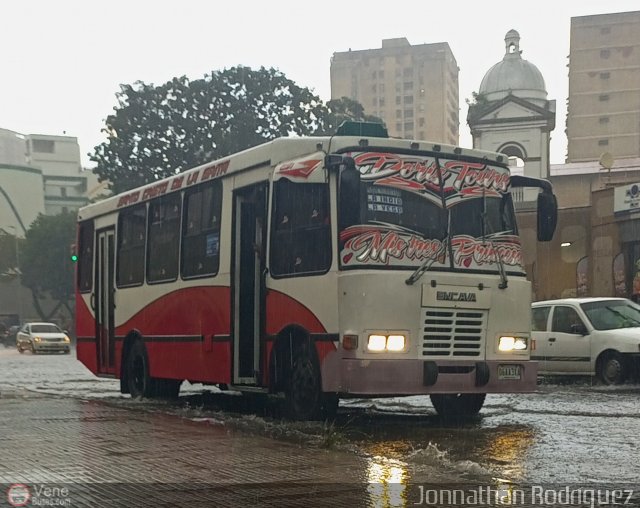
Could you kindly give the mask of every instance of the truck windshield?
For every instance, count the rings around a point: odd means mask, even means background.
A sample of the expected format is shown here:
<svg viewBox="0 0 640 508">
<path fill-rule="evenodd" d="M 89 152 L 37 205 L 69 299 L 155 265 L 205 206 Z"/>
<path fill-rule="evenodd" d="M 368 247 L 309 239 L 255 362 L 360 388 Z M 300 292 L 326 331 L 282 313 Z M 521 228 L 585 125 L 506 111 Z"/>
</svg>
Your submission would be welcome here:
<svg viewBox="0 0 640 508">
<path fill-rule="evenodd" d="M 360 153 L 353 156 L 361 175 L 359 223 L 340 231 L 341 267 L 393 267 L 414 269 L 424 265 L 430 269 L 459 270 L 503 271 L 523 273 L 522 256 L 511 195 L 508 191 L 508 169 L 483 162 L 470 162 L 384 153 Z"/>
</svg>

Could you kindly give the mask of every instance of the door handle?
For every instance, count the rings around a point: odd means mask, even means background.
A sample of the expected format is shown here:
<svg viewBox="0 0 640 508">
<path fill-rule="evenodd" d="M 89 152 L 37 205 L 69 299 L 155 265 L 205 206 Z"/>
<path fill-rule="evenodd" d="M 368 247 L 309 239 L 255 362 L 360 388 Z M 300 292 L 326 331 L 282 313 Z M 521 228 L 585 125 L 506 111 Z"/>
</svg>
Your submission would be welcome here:
<svg viewBox="0 0 640 508">
<path fill-rule="evenodd" d="M 90 305 L 92 310 L 95 311 L 95 295 L 93 292 L 90 297 Z"/>
<path fill-rule="evenodd" d="M 554 337 L 552 337 L 547 340 L 550 342 L 555 342 L 556 340 L 556 338 Z"/>
</svg>

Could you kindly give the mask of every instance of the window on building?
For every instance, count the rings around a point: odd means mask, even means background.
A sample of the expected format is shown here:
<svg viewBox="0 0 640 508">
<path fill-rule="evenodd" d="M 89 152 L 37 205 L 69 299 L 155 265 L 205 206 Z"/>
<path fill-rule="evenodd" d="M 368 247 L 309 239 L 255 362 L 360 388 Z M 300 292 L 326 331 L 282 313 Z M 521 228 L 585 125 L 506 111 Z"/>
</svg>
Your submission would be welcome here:
<svg viewBox="0 0 640 508">
<path fill-rule="evenodd" d="M 600 57 L 604 59 L 606 59 L 610 57 L 610 50 L 608 49 L 604 49 L 600 51 Z"/>
<path fill-rule="evenodd" d="M 284 179 L 274 184 L 274 203 L 270 257 L 271 271 L 273 275 L 283 277 L 322 273 L 327 271 L 331 264 L 331 237 L 328 186 L 324 184 L 294 183 Z"/>
<path fill-rule="evenodd" d="M 407 118 L 413 118 L 413 109 L 405 109 L 404 112 L 404 117 Z"/>
<path fill-rule="evenodd" d="M 404 99 L 404 104 L 408 105 L 413 104 L 414 100 L 413 96 L 405 96 Z"/>
<path fill-rule="evenodd" d="M 378 74 L 378 75 L 380 79 L 384 79 L 384 70 L 380 70 Z"/>
<path fill-rule="evenodd" d="M 397 119 L 401 119 L 402 117 L 402 110 L 396 110 L 396 117 Z"/>
<path fill-rule="evenodd" d="M 53 140 L 37 139 L 32 139 L 32 148 L 34 153 L 55 153 L 55 143 Z"/>
<path fill-rule="evenodd" d="M 77 283 L 79 292 L 88 292 L 92 290 L 93 274 L 94 225 L 92 220 L 79 223 L 79 232 L 78 237 L 79 243 L 76 250 L 78 257 Z"/>
<path fill-rule="evenodd" d="M 385 99 L 381 97 L 378 102 L 379 106 L 380 107 L 384 107 L 385 105 Z"/>
<path fill-rule="evenodd" d="M 413 82 L 404 82 L 404 89 L 405 91 L 409 90 L 413 90 Z"/>
<path fill-rule="evenodd" d="M 601 124 L 605 124 L 609 123 L 610 120 L 609 117 L 600 117 L 599 119 L 599 123 Z"/>
<path fill-rule="evenodd" d="M 611 32 L 611 27 L 602 27 L 600 31 L 602 35 L 610 34 Z"/>
<path fill-rule="evenodd" d="M 118 220 L 118 243 L 117 261 L 116 280 L 118 287 L 137 285 L 142 283 L 144 279 L 145 249 L 146 227 L 146 207 L 144 204 L 121 211 Z"/>
<path fill-rule="evenodd" d="M 407 131 L 413 130 L 414 123 L 411 121 L 409 122 L 404 122 L 404 130 Z"/>
<path fill-rule="evenodd" d="M 420 118 L 419 117 L 418 122 L 419 127 L 424 127 L 425 123 L 425 119 L 424 118 Z"/>
<path fill-rule="evenodd" d="M 158 282 L 176 280 L 178 272 L 178 265 L 180 238 L 181 197 L 178 192 L 170 195 L 154 199 L 149 206 L 148 246 L 147 253 L 147 282 Z"/>
<path fill-rule="evenodd" d="M 608 101 L 609 99 L 609 95 L 607 94 L 602 94 L 600 95 L 599 96 L 599 101 Z"/>
<path fill-rule="evenodd" d="M 608 139 L 602 139 L 598 141 L 598 145 L 601 146 L 607 146 L 609 143 Z"/>
<path fill-rule="evenodd" d="M 396 96 L 396 105 L 400 105 L 402 102 L 402 97 L 400 96 Z"/>
<path fill-rule="evenodd" d="M 384 94 L 385 90 L 385 88 L 384 84 L 379 84 L 378 88 L 379 92 L 379 94 Z"/>
<path fill-rule="evenodd" d="M 600 79 L 609 79 L 610 77 L 610 73 L 608 72 L 603 72 L 601 73 L 600 74 Z"/>
<path fill-rule="evenodd" d="M 193 277 L 216 274 L 219 268 L 220 246 L 220 220 L 222 197 L 222 187 L 221 182 L 217 180 L 186 191 L 184 201 L 184 216 L 182 230 L 182 263 L 181 272 L 183 277 Z"/>
<path fill-rule="evenodd" d="M 413 76 L 413 68 L 405 68 L 403 71 L 403 77 L 408 78 L 412 78 Z"/>
<path fill-rule="evenodd" d="M 61 196 L 63 197 L 67 197 L 67 189 L 66 187 L 62 187 L 60 188 Z"/>
</svg>

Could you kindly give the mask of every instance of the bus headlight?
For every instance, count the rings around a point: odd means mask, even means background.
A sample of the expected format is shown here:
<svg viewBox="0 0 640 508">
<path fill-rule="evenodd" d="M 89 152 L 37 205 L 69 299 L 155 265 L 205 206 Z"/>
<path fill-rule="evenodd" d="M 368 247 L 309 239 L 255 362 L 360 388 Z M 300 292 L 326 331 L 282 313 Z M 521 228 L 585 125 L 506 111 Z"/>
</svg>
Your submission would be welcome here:
<svg viewBox="0 0 640 508">
<path fill-rule="evenodd" d="M 502 352 L 517 351 L 522 351 L 528 349 L 528 338 L 524 337 L 507 336 L 503 336 L 499 338 L 498 346 L 498 350 Z"/>
<path fill-rule="evenodd" d="M 406 336 L 398 334 L 389 335 L 373 334 L 368 336 L 367 349 L 371 352 L 380 352 L 384 351 L 395 352 L 400 352 L 405 350 L 406 344 Z"/>
<path fill-rule="evenodd" d="M 386 336 L 380 335 L 370 335 L 368 339 L 368 343 L 367 347 L 369 351 L 379 352 L 385 350 L 386 344 Z"/>
</svg>

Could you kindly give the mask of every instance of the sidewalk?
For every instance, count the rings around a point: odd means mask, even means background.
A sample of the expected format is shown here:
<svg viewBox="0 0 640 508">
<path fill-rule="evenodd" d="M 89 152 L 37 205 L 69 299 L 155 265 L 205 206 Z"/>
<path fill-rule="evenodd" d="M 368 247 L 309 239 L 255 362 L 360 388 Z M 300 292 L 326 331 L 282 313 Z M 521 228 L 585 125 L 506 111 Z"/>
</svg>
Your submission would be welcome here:
<svg viewBox="0 0 640 508">
<path fill-rule="evenodd" d="M 52 397 L 22 391 L 4 392 L 0 396 L 0 425 L 3 430 L 0 440 L 0 488 L 9 495 L 0 494 L 0 506 L 19 505 L 25 487 L 10 487 L 14 484 L 25 484 L 33 504 L 56 506 L 116 506 L 139 507 L 192 506 L 371 506 L 367 480 L 369 460 L 350 453 L 307 448 L 259 436 L 246 435 L 219 425 L 188 420 L 177 416 L 118 408 L 102 402 Z"/>
</svg>

